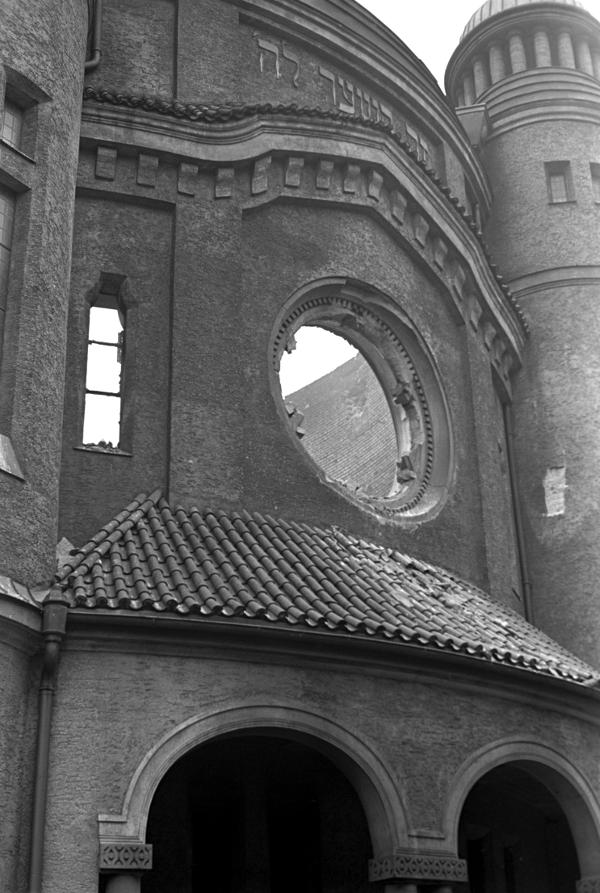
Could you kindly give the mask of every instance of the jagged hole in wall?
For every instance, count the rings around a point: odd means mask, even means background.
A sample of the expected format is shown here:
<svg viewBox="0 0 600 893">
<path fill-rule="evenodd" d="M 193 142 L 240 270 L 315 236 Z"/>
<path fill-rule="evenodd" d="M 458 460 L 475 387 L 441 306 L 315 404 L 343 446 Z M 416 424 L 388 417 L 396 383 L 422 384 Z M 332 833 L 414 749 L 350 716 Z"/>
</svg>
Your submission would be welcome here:
<svg viewBox="0 0 600 893">
<path fill-rule="evenodd" d="M 343 484 L 351 492 L 378 498 L 394 495 L 398 488 L 397 473 L 398 448 L 396 431 L 389 405 L 380 381 L 367 360 L 356 346 L 344 338 L 320 326 L 306 325 L 298 329 L 282 356 L 279 373 L 282 393 L 288 414 L 305 449 L 330 479 Z"/>
</svg>

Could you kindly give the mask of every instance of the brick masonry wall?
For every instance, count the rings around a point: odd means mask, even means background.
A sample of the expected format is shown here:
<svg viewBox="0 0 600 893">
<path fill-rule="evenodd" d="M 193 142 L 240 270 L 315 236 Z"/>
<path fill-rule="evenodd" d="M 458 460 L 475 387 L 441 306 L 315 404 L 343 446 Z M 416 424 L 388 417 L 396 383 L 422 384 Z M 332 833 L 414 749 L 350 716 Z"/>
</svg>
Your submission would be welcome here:
<svg viewBox="0 0 600 893">
<path fill-rule="evenodd" d="M 166 483 L 171 346 L 170 336 L 173 214 L 162 205 L 149 206 L 99 193 L 78 198 L 76 212 L 63 447 L 60 534 L 78 544 L 90 537 L 137 493 L 152 490 Z M 90 292 L 97 288 L 101 272 L 126 276 L 127 299 L 124 392 L 123 402 L 131 416 L 130 438 L 123 446 L 128 455 L 81 451 Z"/>
<path fill-rule="evenodd" d="M 228 508 L 244 507 L 318 524 L 338 524 L 360 535 L 425 556 L 483 584 L 485 580 L 484 546 L 481 531 L 478 481 L 469 397 L 470 389 L 462 330 L 457 327 L 440 294 L 395 243 L 366 215 L 320 208 L 269 206 L 242 217 L 233 202 L 214 205 L 211 217 L 189 204 L 180 230 L 183 241 L 177 252 L 187 260 L 176 272 L 171 462 L 171 498 L 176 502 Z M 409 531 L 374 518 L 321 482 L 277 411 L 278 391 L 269 384 L 269 347 L 278 312 L 296 290 L 326 276 L 347 276 L 387 293 L 410 318 L 433 354 L 449 401 L 457 452 L 456 473 L 450 499 L 439 519 Z M 192 243 L 203 246 L 201 252 L 191 250 Z M 191 283 L 201 283 L 197 292 Z"/>
<path fill-rule="evenodd" d="M 542 277 L 535 290 L 525 291 L 519 299 L 530 322 L 532 334 L 525 353 L 523 368 L 515 382 L 515 424 L 518 473 L 533 591 L 534 617 L 537 624 L 568 648 L 595 665 L 600 665 L 600 650 L 595 632 L 599 618 L 596 589 L 600 565 L 597 533 L 600 528 L 600 486 L 597 470 L 600 459 L 598 440 L 600 344 L 600 252 L 598 240 L 600 205 L 594 202 L 589 163 L 599 160 L 598 127 L 581 121 L 561 120 L 519 128 L 490 141 L 484 157 L 495 189 L 495 206 L 489 234 L 491 249 L 509 280 L 532 273 Z M 550 205 L 543 162 L 570 161 L 575 201 Z M 532 282 L 516 280 L 514 288 L 529 287 Z"/>
</svg>

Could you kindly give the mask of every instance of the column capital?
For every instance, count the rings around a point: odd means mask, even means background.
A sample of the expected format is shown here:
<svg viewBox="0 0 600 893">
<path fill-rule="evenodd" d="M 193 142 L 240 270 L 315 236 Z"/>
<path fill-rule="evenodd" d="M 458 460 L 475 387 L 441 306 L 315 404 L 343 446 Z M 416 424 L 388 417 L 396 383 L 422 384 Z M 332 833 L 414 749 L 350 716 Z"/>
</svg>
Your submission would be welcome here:
<svg viewBox="0 0 600 893">
<path fill-rule="evenodd" d="M 141 843 L 109 843 L 99 845 L 99 870 L 104 873 L 111 872 L 138 872 L 150 870 L 152 866 L 152 845 Z"/>
<path fill-rule="evenodd" d="M 369 863 L 369 878 L 370 882 L 396 880 L 416 880 L 420 882 L 435 882 L 439 885 L 449 883 L 464 882 L 468 881 L 466 860 L 449 855 L 421 854 L 407 849 L 406 851 L 397 851 L 391 856 L 379 859 L 372 859 Z M 587 889 L 577 893 L 588 893 Z"/>
</svg>

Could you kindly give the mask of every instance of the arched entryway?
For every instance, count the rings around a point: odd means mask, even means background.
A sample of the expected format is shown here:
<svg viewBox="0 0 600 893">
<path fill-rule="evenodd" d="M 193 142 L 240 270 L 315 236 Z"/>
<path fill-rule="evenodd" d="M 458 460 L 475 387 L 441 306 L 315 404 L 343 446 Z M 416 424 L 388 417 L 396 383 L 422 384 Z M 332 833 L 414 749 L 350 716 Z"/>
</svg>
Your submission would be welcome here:
<svg viewBox="0 0 600 893">
<path fill-rule="evenodd" d="M 190 751 L 173 765 L 158 786 L 149 811 L 146 839 L 153 847 L 153 870 L 143 878 L 142 893 L 198 893 L 209 889 L 213 893 L 336 893 L 349 890 L 359 893 L 368 889 L 368 863 L 372 850 L 367 821 L 357 793 L 342 771 L 309 743 L 268 729 L 220 736 Z"/>
<path fill-rule="evenodd" d="M 523 760 L 499 765 L 484 774 L 473 786 L 464 803 L 460 819 L 458 838 L 459 855 L 467 860 L 470 893 L 575 893 L 577 882 L 581 875 L 579 861 L 572 827 L 560 800 L 566 782 L 556 784 L 556 773 L 531 761 Z"/>
</svg>

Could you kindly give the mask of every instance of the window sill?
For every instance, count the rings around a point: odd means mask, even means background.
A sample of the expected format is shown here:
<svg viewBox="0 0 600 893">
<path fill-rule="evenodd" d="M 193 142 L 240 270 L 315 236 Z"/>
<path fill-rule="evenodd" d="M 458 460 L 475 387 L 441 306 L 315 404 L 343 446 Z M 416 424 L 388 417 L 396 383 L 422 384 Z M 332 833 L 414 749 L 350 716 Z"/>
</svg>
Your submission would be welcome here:
<svg viewBox="0 0 600 893">
<path fill-rule="evenodd" d="M 131 458 L 133 455 L 132 453 L 118 448 L 105 447 L 92 445 L 80 445 L 74 447 L 75 450 L 85 452 L 97 454 L 116 456 Z"/>
<path fill-rule="evenodd" d="M 21 149 L 10 142 L 0 137 L 0 144 L 5 147 L 7 147 L 10 151 L 16 153 L 20 157 L 24 159 L 32 164 L 36 164 L 34 158 L 27 154 Z"/>
</svg>

